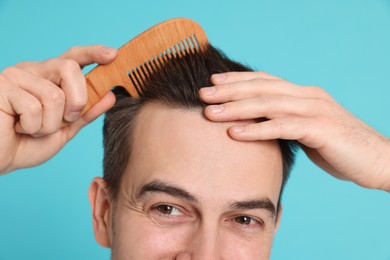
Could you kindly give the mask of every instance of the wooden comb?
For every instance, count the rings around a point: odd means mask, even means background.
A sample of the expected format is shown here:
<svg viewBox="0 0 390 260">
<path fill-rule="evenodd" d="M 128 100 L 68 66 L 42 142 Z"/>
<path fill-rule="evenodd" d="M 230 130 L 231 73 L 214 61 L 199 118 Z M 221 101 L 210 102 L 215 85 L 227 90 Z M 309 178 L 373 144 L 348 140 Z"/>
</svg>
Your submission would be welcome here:
<svg viewBox="0 0 390 260">
<path fill-rule="evenodd" d="M 91 108 L 95 104 L 109 91 L 114 87 L 121 86 L 125 88 L 131 96 L 136 97 L 142 93 L 142 88 L 144 80 L 152 73 L 160 67 L 166 60 L 177 56 L 190 55 L 204 49 L 208 42 L 206 34 L 199 24 L 189 19 L 183 18 L 175 18 L 160 23 L 145 31 L 121 47 L 115 60 L 111 64 L 97 66 L 86 75 L 87 88 L 88 92 L 88 102 L 82 113 L 83 114 Z"/>
</svg>

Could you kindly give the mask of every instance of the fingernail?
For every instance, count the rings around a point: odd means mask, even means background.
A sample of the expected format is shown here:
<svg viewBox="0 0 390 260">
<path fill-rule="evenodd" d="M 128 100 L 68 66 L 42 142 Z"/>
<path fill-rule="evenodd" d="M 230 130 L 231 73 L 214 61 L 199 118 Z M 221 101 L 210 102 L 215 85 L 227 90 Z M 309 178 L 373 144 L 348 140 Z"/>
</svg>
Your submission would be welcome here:
<svg viewBox="0 0 390 260">
<path fill-rule="evenodd" d="M 214 87 L 203 87 L 205 88 L 201 88 L 201 90 L 204 94 L 209 95 L 211 95 L 215 93 L 216 92 L 216 88 Z"/>
<path fill-rule="evenodd" d="M 103 50 L 104 53 L 107 54 L 111 55 L 112 54 L 118 51 L 117 50 L 117 49 L 109 47 L 104 47 Z"/>
<path fill-rule="evenodd" d="M 242 126 L 232 126 L 231 129 L 233 132 L 239 133 L 244 131 L 244 127 Z"/>
<path fill-rule="evenodd" d="M 80 112 L 73 112 L 69 113 L 66 119 L 67 121 L 72 122 L 76 120 L 80 117 Z"/>
<path fill-rule="evenodd" d="M 215 82 L 221 82 L 225 80 L 226 79 L 226 75 L 224 74 L 213 74 L 212 76 L 212 80 Z"/>
<path fill-rule="evenodd" d="M 216 114 L 217 113 L 221 113 L 224 109 L 223 105 L 214 105 L 210 106 L 210 108 L 211 112 Z"/>
</svg>

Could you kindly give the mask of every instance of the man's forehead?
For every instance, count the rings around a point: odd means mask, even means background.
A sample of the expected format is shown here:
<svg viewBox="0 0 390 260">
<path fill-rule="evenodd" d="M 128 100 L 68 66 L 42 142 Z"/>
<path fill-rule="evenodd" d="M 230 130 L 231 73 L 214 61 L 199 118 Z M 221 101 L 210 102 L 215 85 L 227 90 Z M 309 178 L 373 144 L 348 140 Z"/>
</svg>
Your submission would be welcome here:
<svg viewBox="0 0 390 260">
<path fill-rule="evenodd" d="M 136 178 L 139 182 L 131 180 L 132 186 L 150 181 L 156 178 L 168 180 L 181 186 L 186 187 L 195 192 L 208 193 L 217 189 L 222 193 L 238 194 L 246 189 L 257 190 L 261 184 L 265 193 L 271 191 L 280 186 L 282 175 L 282 161 L 279 147 L 276 141 L 258 142 L 241 142 L 231 139 L 226 131 L 235 122 L 217 123 L 211 122 L 204 118 L 201 109 L 193 110 L 174 108 L 157 104 L 150 104 L 142 109 L 138 116 L 134 130 L 133 149 L 131 154 L 127 171 L 132 173 L 131 179 Z"/>
<path fill-rule="evenodd" d="M 256 122 L 253 120 L 230 122 L 213 122 L 207 119 L 203 114 L 202 108 L 189 108 L 173 107 L 157 102 L 150 102 L 142 107 L 137 117 L 134 132 L 135 139 L 142 143 L 139 148 L 142 148 L 144 143 L 151 143 L 158 140 L 157 145 L 161 145 L 168 139 L 162 139 L 162 137 L 169 137 L 168 140 L 176 141 L 181 138 L 185 138 L 189 141 L 181 144 L 189 143 L 188 144 L 196 143 L 198 146 L 203 145 L 205 151 L 209 148 L 222 145 L 224 147 L 234 149 L 241 149 L 249 152 L 258 150 L 264 153 L 268 151 L 274 153 L 276 148 L 279 152 L 279 147 L 277 141 L 259 141 L 247 142 L 237 141 L 231 138 L 227 131 L 230 126 L 254 123 Z M 174 143 L 170 147 L 179 146 L 180 143 Z M 207 140 L 210 142 L 202 142 L 202 140 Z"/>
<path fill-rule="evenodd" d="M 208 136 L 215 136 L 215 142 L 223 140 L 240 145 L 246 142 L 239 142 L 234 140 L 228 136 L 227 129 L 233 125 L 239 125 L 251 123 L 255 123 L 255 120 L 245 120 L 229 122 L 219 122 L 211 121 L 204 116 L 202 107 L 189 108 L 185 108 L 178 106 L 170 106 L 158 101 L 155 102 L 150 102 L 146 104 L 141 108 L 136 120 L 136 126 L 139 130 L 136 134 L 142 134 L 144 130 L 157 128 L 161 130 L 157 132 L 153 132 L 154 136 L 157 136 L 169 133 L 173 135 L 178 134 L 178 132 L 169 132 L 173 129 L 180 130 L 184 133 L 196 137 L 198 133 L 203 133 Z M 164 133 L 163 130 L 169 131 Z"/>
</svg>

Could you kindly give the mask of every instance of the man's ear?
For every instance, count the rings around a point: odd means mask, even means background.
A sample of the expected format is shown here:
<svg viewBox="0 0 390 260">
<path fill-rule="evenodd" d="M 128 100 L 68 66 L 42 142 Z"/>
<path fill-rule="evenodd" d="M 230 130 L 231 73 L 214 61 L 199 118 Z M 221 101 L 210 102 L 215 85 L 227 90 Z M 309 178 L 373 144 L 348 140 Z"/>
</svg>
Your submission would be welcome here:
<svg viewBox="0 0 390 260">
<path fill-rule="evenodd" d="M 282 204 L 279 204 L 279 207 L 278 212 L 276 217 L 275 228 L 275 233 L 277 232 L 279 227 L 282 215 Z"/>
<path fill-rule="evenodd" d="M 107 248 L 111 247 L 111 210 L 112 210 L 110 201 L 108 195 L 108 187 L 106 182 L 100 177 L 96 177 L 92 182 L 89 189 L 89 199 L 92 210 L 92 214 L 94 233 L 96 241 L 102 246 Z"/>
</svg>

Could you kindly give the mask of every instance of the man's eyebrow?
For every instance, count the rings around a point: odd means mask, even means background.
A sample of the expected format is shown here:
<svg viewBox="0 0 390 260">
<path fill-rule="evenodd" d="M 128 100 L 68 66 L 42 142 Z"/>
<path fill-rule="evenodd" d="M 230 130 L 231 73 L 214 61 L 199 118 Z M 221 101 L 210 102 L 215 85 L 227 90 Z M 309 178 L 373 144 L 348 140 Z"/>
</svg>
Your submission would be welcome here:
<svg viewBox="0 0 390 260">
<path fill-rule="evenodd" d="M 257 199 L 244 201 L 240 201 L 234 202 L 229 205 L 229 209 L 230 208 L 237 210 L 241 210 L 258 209 L 262 209 L 268 211 L 274 218 L 276 215 L 276 208 L 273 202 L 268 198 L 265 198 L 261 199 Z"/>
<path fill-rule="evenodd" d="M 160 180 L 154 180 L 142 186 L 138 193 L 136 197 L 137 199 L 141 199 L 147 195 L 147 194 L 154 193 L 164 193 L 177 198 L 184 199 L 195 204 L 199 204 L 199 200 L 193 195 L 184 189 L 178 186 L 167 183 Z"/>
<path fill-rule="evenodd" d="M 143 185 L 136 196 L 137 200 L 141 199 L 147 195 L 151 193 L 164 193 L 177 198 L 184 199 L 195 204 L 199 204 L 199 201 L 196 196 L 187 191 L 183 188 L 160 180 L 154 180 L 150 182 Z M 230 204 L 229 208 L 236 210 L 261 209 L 268 211 L 272 217 L 276 217 L 276 208 L 274 204 L 270 199 L 266 197 L 266 198 L 241 201 L 236 201 Z"/>
</svg>

